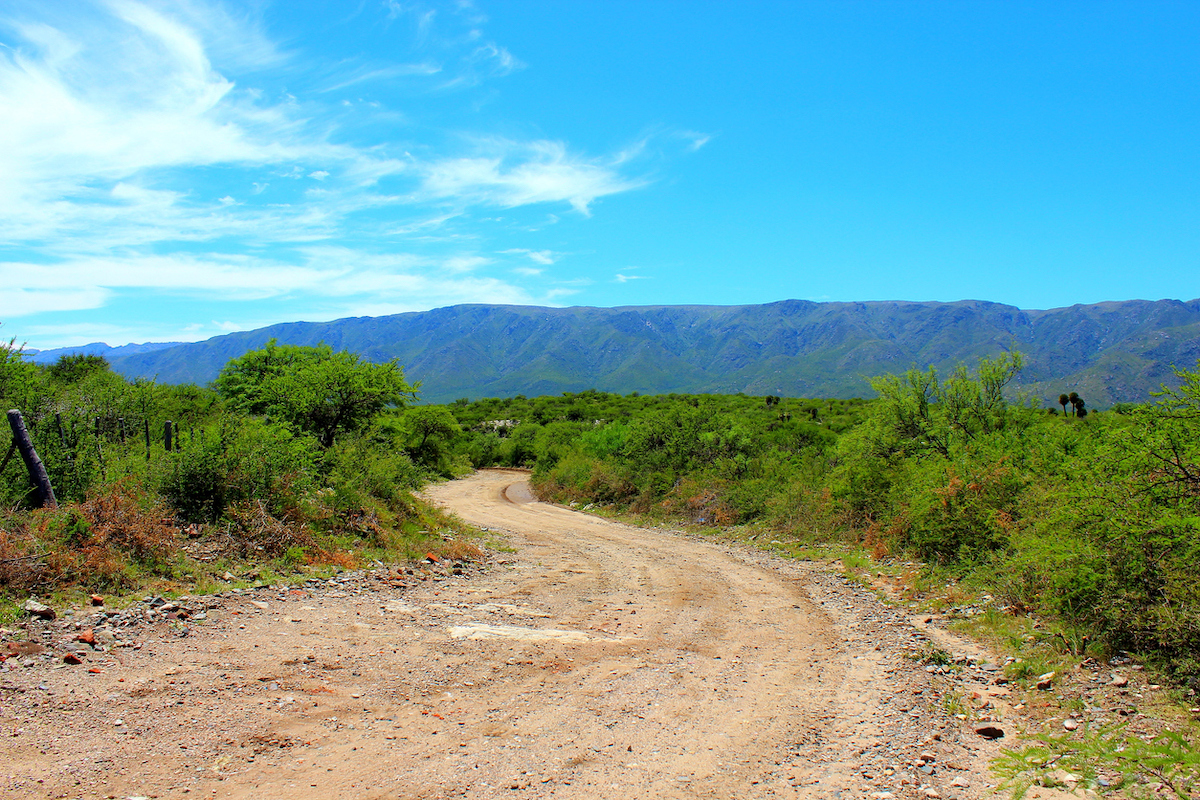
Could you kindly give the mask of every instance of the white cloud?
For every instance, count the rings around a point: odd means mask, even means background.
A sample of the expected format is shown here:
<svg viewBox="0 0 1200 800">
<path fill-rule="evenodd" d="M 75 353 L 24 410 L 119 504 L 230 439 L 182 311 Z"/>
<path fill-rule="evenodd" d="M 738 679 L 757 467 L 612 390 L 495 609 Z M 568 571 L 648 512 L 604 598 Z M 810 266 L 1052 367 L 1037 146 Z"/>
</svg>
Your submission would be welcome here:
<svg viewBox="0 0 1200 800">
<path fill-rule="evenodd" d="M 424 166 L 423 192 L 430 197 L 507 208 L 545 202 L 568 202 L 580 213 L 590 216 L 590 206 L 597 198 L 645 186 L 645 180 L 625 177 L 613 166 L 602 161 L 570 154 L 564 144 L 545 140 L 523 143 L 501 140 L 490 140 L 479 144 L 485 155 L 446 159 Z"/>
<path fill-rule="evenodd" d="M 286 59 L 249 24 L 232 18 L 222 7 L 193 2 L 157 7 L 128 0 L 113 0 L 111 14 L 93 13 L 74 23 L 66 16 L 47 22 L 8 21 L 16 36 L 14 49 L 0 50 L 0 240 L 12 243 L 93 242 L 99 251 L 119 243 L 131 245 L 244 236 L 262 243 L 310 240 L 342 234 L 361 210 L 385 205 L 418 209 L 431 200 L 458 208 L 480 205 L 508 208 L 539 203 L 568 203 L 586 215 L 595 199 L 644 186 L 645 181 L 620 172 L 626 157 L 593 158 L 570 152 L 563 142 L 469 139 L 471 154 L 455 155 L 426 148 L 424 158 L 391 156 L 388 142 L 359 147 L 330 142 L 331 128 L 309 115 L 320 111 L 285 98 L 271 103 L 253 89 L 241 88 L 214 67 L 208 54 L 216 45 L 207 38 L 222 24 L 231 26 L 224 38 L 249 43 L 255 65 L 272 65 Z M 266 204 L 232 203 L 238 193 L 218 190 L 207 204 L 200 194 L 175 188 L 187 185 L 188 170 L 199 167 L 238 169 L 249 195 L 264 197 L 272 187 L 269 176 L 320 180 L 328 193 Z M 474 49 L 470 58 L 490 60 L 509 70 L 517 63 L 501 48 L 490 46 Z M 380 180 L 408 175 L 416 182 L 410 191 L 378 192 Z M 416 216 L 444 216 L 445 210 Z"/>
<path fill-rule="evenodd" d="M 93 311 L 135 291 L 242 303 L 265 299 L 315 311 L 361 313 L 364 308 L 422 308 L 445 302 L 546 302 L 576 289 L 558 287 L 538 297 L 487 272 L 532 278 L 563 255 L 537 246 L 505 251 L 533 264 L 513 269 L 488 247 L 479 210 L 565 203 L 586 217 L 598 199 L 647 185 L 634 166 L 647 153 L 644 140 L 615 154 L 589 155 L 558 141 L 493 138 L 412 125 L 403 113 L 367 97 L 343 107 L 337 92 L 360 84 L 365 91 L 402 78 L 434 90 L 456 81 L 465 86 L 504 76 L 524 66 L 511 52 L 483 35 L 484 16 L 467 4 L 439 17 L 419 2 L 394 8 L 411 15 L 426 52 L 401 53 L 395 64 L 351 60 L 316 68 L 270 41 L 252 4 L 234 7 L 204 0 L 81 0 L 67 4 L 17 0 L 0 6 L 0 242 L 7 256 L 0 254 L 0 318 Z M 176 328 L 154 328 L 154 336 L 223 331 L 250 325 L 247 319 L 210 320 L 211 309 L 202 320 L 181 320 Z M 524 219 L 516 230 L 536 231 Z"/>
<path fill-rule="evenodd" d="M 676 134 L 687 142 L 687 149 L 691 152 L 697 151 L 707 144 L 712 139 L 711 135 L 693 131 L 680 131 Z"/>
<path fill-rule="evenodd" d="M 7 319 L 48 312 L 75 311 L 98 308 L 109 298 L 109 292 L 100 287 L 73 288 L 64 290 L 61 285 L 53 286 L 32 287 L 27 285 L 12 288 L 14 284 L 9 283 L 7 288 L 0 294 L 0 317 Z"/>
<path fill-rule="evenodd" d="M 551 301 L 556 301 L 561 298 L 568 297 L 579 293 L 582 289 L 571 287 L 557 287 L 546 292 L 547 303 L 553 304 Z"/>
<path fill-rule="evenodd" d="M 377 81 L 387 81 L 399 78 L 418 76 L 422 77 L 436 75 L 442 71 L 442 67 L 436 63 L 425 62 L 421 63 L 400 64 L 378 67 L 360 67 L 348 74 L 341 75 L 335 82 L 319 91 L 326 92 L 335 92 L 355 85 Z"/>
<path fill-rule="evenodd" d="M 647 276 L 625 274 L 642 268 L 639 266 L 626 266 L 623 273 L 618 273 L 615 275 L 613 280 L 618 283 L 626 283 L 631 281 L 647 279 Z"/>
<path fill-rule="evenodd" d="M 327 291 L 327 284 L 344 274 L 345 269 L 322 269 L 315 266 L 278 264 L 244 256 L 200 257 L 176 254 L 172 256 L 147 255 L 101 258 L 84 258 L 52 264 L 32 264 L 0 261 L 0 284 L 21 287 L 17 292 L 53 293 L 65 286 L 77 287 L 62 296 L 75 298 L 63 303 L 64 308 L 93 308 L 106 298 L 108 290 L 142 288 L 181 292 L 234 299 L 264 298 L 302 289 Z M 92 301 L 91 305 L 80 305 L 86 300 Z"/>
<path fill-rule="evenodd" d="M 536 263 L 548 266 L 554 264 L 562 254 L 556 253 L 550 250 L 533 250 L 522 248 L 511 248 L 500 252 L 504 254 L 518 254 L 526 256 Z"/>
</svg>

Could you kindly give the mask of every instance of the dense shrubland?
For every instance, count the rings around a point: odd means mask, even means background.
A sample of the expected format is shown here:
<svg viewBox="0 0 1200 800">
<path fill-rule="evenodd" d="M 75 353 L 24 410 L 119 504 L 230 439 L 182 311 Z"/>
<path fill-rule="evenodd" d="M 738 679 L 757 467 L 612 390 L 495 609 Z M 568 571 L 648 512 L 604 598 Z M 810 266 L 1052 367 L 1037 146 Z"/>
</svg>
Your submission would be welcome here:
<svg viewBox="0 0 1200 800">
<path fill-rule="evenodd" d="M 369 364 L 330 349 L 270 345 L 231 362 L 213 388 L 126 381 L 95 356 L 66 356 L 50 367 L 33 365 L 12 342 L 0 349 L 0 403 L 20 411 L 54 487 L 58 508 L 35 508 L 40 504 L 20 457 L 9 457 L 0 473 L 0 592 L 10 605 L 31 593 L 47 595 L 61 590 L 123 592 L 151 582 L 189 586 L 209 584 L 225 573 L 264 577 L 309 565 L 333 569 L 375 559 L 405 558 L 440 549 L 449 523 L 416 501 L 411 492 L 433 475 L 454 470 L 446 456 L 428 447 L 408 447 L 409 411 L 426 417 L 438 410 L 405 408 L 416 395 L 397 364 Z M 0 435 L 0 454 L 9 450 L 11 435 L 7 425 Z"/>
<path fill-rule="evenodd" d="M 1016 612 L 1032 611 L 1056 620 L 1064 639 L 1103 654 L 1124 649 L 1157 660 L 1181 681 L 1200 684 L 1200 373 L 1180 372 L 1181 387 L 1143 406 L 1070 416 L 1008 399 L 1004 389 L 1022 366 L 1019 354 L 1007 354 L 943 376 L 931 370 L 877 378 L 875 401 L 733 396 L 619 396 L 592 391 L 555 397 L 461 400 L 448 406 L 462 430 L 446 437 L 445 447 L 473 465 L 530 466 L 540 495 L 561 502 L 606 504 L 621 512 L 683 519 L 702 526 L 746 525 L 768 540 L 862 546 L 879 559 L 922 559 L 929 574 L 973 584 Z"/>
</svg>

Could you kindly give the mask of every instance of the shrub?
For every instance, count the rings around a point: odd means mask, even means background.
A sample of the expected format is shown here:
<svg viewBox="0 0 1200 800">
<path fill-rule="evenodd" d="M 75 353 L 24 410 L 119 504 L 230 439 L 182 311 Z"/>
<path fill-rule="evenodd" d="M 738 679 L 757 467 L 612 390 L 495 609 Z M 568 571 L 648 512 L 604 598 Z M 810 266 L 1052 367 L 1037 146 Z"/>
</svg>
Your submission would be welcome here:
<svg viewBox="0 0 1200 800">
<path fill-rule="evenodd" d="M 943 564 L 981 562 L 993 552 L 1007 547 L 1010 534 L 1014 528 L 1014 517 L 1021 488 L 1011 469 L 1002 463 L 978 471 L 969 479 L 960 478 L 954 469 L 947 469 L 943 483 L 918 492 L 913 499 L 908 519 L 907 544 L 924 559 Z"/>
<path fill-rule="evenodd" d="M 284 428 L 256 420 L 226 414 L 208 430 L 206 435 L 186 446 L 182 452 L 165 454 L 159 462 L 158 488 L 185 521 L 214 521 L 222 516 L 229 505 L 251 499 L 267 500 L 277 509 L 287 500 L 276 496 L 285 488 L 295 492 L 298 476 L 312 472 L 315 448 L 305 437 L 297 438 Z"/>
</svg>

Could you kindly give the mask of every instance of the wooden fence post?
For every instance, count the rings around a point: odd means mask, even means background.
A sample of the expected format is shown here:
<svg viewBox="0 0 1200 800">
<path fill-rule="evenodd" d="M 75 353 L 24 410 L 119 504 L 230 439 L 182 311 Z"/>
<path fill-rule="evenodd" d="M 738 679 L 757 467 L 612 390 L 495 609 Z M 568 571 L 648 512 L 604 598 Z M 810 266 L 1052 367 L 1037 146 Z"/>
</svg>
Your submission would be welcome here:
<svg viewBox="0 0 1200 800">
<path fill-rule="evenodd" d="M 172 421 L 168 420 L 164 422 L 164 449 L 167 453 L 172 451 L 172 431 L 173 425 Z"/>
<path fill-rule="evenodd" d="M 106 480 L 106 467 L 102 447 L 102 438 L 101 417 L 97 416 L 95 419 L 95 429 L 96 445 L 98 460 L 101 471 L 101 476 L 102 480 Z"/>
<path fill-rule="evenodd" d="M 69 453 L 71 449 L 68 444 L 66 435 L 63 427 L 61 413 L 55 412 L 55 418 L 56 424 L 60 439 L 63 449 Z"/>
<path fill-rule="evenodd" d="M 16 409 L 7 411 L 7 416 L 13 436 L 13 440 L 25 463 L 30 478 L 38 491 L 42 507 L 57 508 L 57 503 L 49 477 L 41 460 L 33 446 L 20 411 Z"/>
</svg>

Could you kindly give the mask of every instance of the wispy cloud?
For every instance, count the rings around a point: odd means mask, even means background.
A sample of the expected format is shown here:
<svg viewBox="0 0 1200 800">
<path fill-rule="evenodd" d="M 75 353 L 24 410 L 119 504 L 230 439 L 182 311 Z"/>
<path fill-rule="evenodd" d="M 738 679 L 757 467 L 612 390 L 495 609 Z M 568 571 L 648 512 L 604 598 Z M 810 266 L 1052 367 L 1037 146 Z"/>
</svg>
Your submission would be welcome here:
<svg viewBox="0 0 1200 800">
<path fill-rule="evenodd" d="M 524 255 L 536 263 L 543 265 L 552 265 L 563 255 L 549 250 L 532 250 L 524 248 L 511 248 L 500 252 L 504 254 L 511 254 Z"/>
<path fill-rule="evenodd" d="M 697 151 L 706 145 L 712 139 L 712 135 L 688 130 L 690 131 L 677 131 L 676 136 L 685 141 L 688 149 L 691 153 Z"/>
<path fill-rule="evenodd" d="M 551 141 L 515 142 L 510 140 L 492 139 L 476 143 L 479 155 L 445 159 L 423 166 L 424 180 L 420 190 L 432 199 L 496 206 L 505 208 L 547 202 L 568 202 L 580 213 L 590 216 L 590 206 L 598 198 L 639 188 L 647 184 L 645 179 L 624 175 L 607 159 L 591 159 L 570 153 L 564 143 Z"/>
<path fill-rule="evenodd" d="M 566 288 L 539 295 L 520 286 L 563 255 L 535 245 L 499 251 L 531 261 L 517 269 L 487 244 L 473 211 L 548 206 L 558 213 L 589 216 L 600 199 L 649 184 L 645 140 L 608 154 L 588 154 L 562 141 L 502 137 L 411 124 L 401 103 L 382 104 L 347 93 L 404 79 L 435 93 L 497 80 L 523 67 L 520 59 L 484 34 L 485 16 L 471 4 L 374 3 L 361 13 L 412 21 L 414 39 L 393 63 L 351 58 L 312 68 L 309 55 L 273 42 L 256 12 L 204 0 L 102 0 L 64 4 L 17 0 L 0 6 L 0 242 L 1 318 L 27 317 L 38 330 L 70 330 L 70 324 L 43 322 L 39 316 L 97 310 L 136 290 L 232 302 L 309 297 L 312 311 L 362 313 L 366 308 L 415 310 L 444 302 L 549 302 Z M 218 324 L 209 310 L 203 321 L 186 321 L 213 332 L 241 323 L 233 316 Z M 528 233 L 558 215 L 542 207 Z"/>
<path fill-rule="evenodd" d="M 332 92 L 342 90 L 355 85 L 376 81 L 386 81 L 404 77 L 436 75 L 442 71 L 442 65 L 430 62 L 399 64 L 376 67 L 359 67 L 348 73 L 341 74 L 334 82 L 319 91 L 326 92 Z"/>
</svg>

